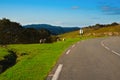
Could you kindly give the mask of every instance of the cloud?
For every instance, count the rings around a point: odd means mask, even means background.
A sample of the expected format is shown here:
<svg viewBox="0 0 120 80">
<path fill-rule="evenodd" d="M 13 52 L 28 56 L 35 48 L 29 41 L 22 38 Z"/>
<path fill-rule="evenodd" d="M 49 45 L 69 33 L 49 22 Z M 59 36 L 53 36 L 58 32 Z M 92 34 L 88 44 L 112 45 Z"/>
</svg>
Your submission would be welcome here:
<svg viewBox="0 0 120 80">
<path fill-rule="evenodd" d="M 81 8 L 78 6 L 71 6 L 73 7 L 70 9 L 76 10 Z"/>
<path fill-rule="evenodd" d="M 102 12 L 103 12 L 108 15 L 120 15 L 120 7 L 107 6 L 102 6 L 101 8 Z"/>
</svg>

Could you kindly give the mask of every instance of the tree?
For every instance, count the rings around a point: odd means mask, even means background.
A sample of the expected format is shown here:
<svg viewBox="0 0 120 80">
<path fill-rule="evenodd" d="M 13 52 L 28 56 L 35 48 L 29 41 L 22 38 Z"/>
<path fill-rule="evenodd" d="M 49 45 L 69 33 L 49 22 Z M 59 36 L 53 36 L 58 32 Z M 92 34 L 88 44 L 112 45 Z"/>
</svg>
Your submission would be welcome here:
<svg viewBox="0 0 120 80">
<path fill-rule="evenodd" d="M 24 28 L 18 23 L 10 21 L 9 19 L 3 18 L 4 19 L 0 20 L 0 44 L 4 44 L 2 45 L 6 44 L 10 44 L 21 43 L 39 43 L 39 40 L 42 39 L 46 40 L 46 42 L 51 42 L 51 35 L 50 31 L 49 31 L 45 29 L 35 30 L 37 29 L 31 28 Z"/>
<path fill-rule="evenodd" d="M 49 30 L 43 28 L 39 30 L 41 40 L 42 39 L 49 37 L 51 34 Z"/>
<path fill-rule="evenodd" d="M 110 25 L 113 26 L 120 25 L 118 23 L 114 22 Z"/>
<path fill-rule="evenodd" d="M 9 21 L 11 20 L 4 18 L 1 20 L 0 21 L 0 44 L 9 44 L 16 43 L 16 42 L 18 35 L 18 34 L 22 28 L 22 26 L 18 23 Z"/>
<path fill-rule="evenodd" d="M 23 29 L 19 35 L 19 39 L 18 39 L 20 43 L 38 43 L 40 38 L 40 34 L 36 29 L 32 28 L 25 28 L 27 29 Z"/>
</svg>

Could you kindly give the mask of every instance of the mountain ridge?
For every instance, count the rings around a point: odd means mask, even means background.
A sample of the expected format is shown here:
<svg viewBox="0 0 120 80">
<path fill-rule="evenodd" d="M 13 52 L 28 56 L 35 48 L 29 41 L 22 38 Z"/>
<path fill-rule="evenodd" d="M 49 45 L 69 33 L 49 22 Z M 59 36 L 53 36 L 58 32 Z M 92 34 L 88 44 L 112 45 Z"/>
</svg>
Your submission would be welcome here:
<svg viewBox="0 0 120 80">
<path fill-rule="evenodd" d="M 63 34 L 64 33 L 73 31 L 81 29 L 78 27 L 65 27 L 59 26 L 55 26 L 48 24 L 31 24 L 29 25 L 25 25 L 22 27 L 27 28 L 34 28 L 39 30 L 40 29 L 46 29 L 50 31 L 52 33 L 50 34 L 56 35 Z"/>
</svg>

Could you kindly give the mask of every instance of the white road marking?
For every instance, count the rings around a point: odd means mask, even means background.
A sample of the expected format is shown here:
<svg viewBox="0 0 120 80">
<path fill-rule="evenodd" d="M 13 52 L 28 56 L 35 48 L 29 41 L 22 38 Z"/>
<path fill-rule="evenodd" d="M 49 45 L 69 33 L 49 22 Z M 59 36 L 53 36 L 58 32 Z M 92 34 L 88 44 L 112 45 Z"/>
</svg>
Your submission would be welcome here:
<svg viewBox="0 0 120 80">
<path fill-rule="evenodd" d="M 76 46 L 74 45 L 71 47 L 74 48 Z"/>
<path fill-rule="evenodd" d="M 103 42 L 101 42 L 101 45 L 104 46 Z"/>
<path fill-rule="evenodd" d="M 80 42 L 77 42 L 78 45 Z"/>
<path fill-rule="evenodd" d="M 108 50 L 110 50 L 110 48 L 108 48 L 108 47 L 104 45 L 103 41 L 102 40 L 101 45 Z"/>
<path fill-rule="evenodd" d="M 119 56 L 120 56 L 120 54 L 118 53 L 113 50 L 112 51 L 113 53 Z"/>
<path fill-rule="evenodd" d="M 62 69 L 63 65 L 64 64 L 59 64 L 59 65 L 52 79 L 53 80 L 57 80 Z"/>
<path fill-rule="evenodd" d="M 101 45 L 104 46 L 105 46 L 103 42 L 104 41 L 101 41 Z"/>
<path fill-rule="evenodd" d="M 111 49 L 104 45 L 104 42 L 103 44 L 104 41 L 101 41 L 101 45 L 106 49 L 110 51 L 110 49 L 112 53 L 116 54 L 116 55 L 120 56 L 120 54 L 113 50 L 112 51 Z"/>
<path fill-rule="evenodd" d="M 69 54 L 71 50 L 69 50 L 65 53 L 68 54 Z"/>
<path fill-rule="evenodd" d="M 111 49 L 105 46 L 106 49 L 109 50 Z"/>
</svg>

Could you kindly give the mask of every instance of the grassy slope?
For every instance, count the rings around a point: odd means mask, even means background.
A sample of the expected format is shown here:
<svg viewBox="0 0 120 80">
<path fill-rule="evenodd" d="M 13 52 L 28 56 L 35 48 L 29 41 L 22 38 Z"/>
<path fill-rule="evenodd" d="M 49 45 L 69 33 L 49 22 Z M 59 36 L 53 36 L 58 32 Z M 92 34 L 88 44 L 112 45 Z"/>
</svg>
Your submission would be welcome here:
<svg viewBox="0 0 120 80">
<path fill-rule="evenodd" d="M 78 30 L 76 31 L 75 31 L 67 33 L 66 33 L 58 36 L 61 38 L 70 39 L 77 39 L 75 38 L 86 39 L 95 38 L 95 37 L 91 35 L 89 36 L 81 35 L 79 34 L 79 30 Z"/>
<path fill-rule="evenodd" d="M 79 34 L 79 30 L 77 31 L 75 31 L 63 34 L 64 35 L 60 35 L 61 38 L 77 38 L 82 37 L 86 38 L 90 37 L 88 38 L 93 37 L 98 37 L 105 36 L 104 32 L 105 33 L 108 33 L 106 34 L 111 33 L 117 32 L 120 36 L 120 25 L 116 26 L 114 26 L 99 28 L 100 29 L 87 28 L 83 28 L 84 34 L 85 35 L 80 36 Z M 95 35 L 93 35 L 94 32 Z"/>
<path fill-rule="evenodd" d="M 81 39 L 69 39 L 64 42 L 59 42 L 51 44 L 30 44 L 8 45 L 9 49 L 14 49 L 17 53 L 19 55 L 23 53 L 27 53 L 27 55 L 21 56 L 20 55 L 18 60 L 19 60 L 17 64 L 6 71 L 0 75 L 0 80 L 44 80 L 44 79 L 55 64 L 58 59 L 60 56 L 65 50 L 67 48 L 74 43 L 80 40 Z"/>
<path fill-rule="evenodd" d="M 85 27 L 84 31 L 86 33 L 83 35 L 87 36 L 88 35 L 89 36 L 91 32 L 91 35 L 98 36 L 103 36 L 108 35 L 109 37 L 109 33 L 110 34 L 119 36 L 117 35 L 120 35 L 120 25 L 116 26 L 105 27 L 98 29 L 88 28 L 86 29 Z M 93 34 L 92 35 L 92 33 L 93 33 Z"/>
<path fill-rule="evenodd" d="M 70 32 L 60 35 L 59 36 L 59 37 L 64 38 L 79 38 L 80 37 L 79 32 L 80 31 L 72 31 L 74 32 Z"/>
<path fill-rule="evenodd" d="M 2 47 L 0 47 L 0 60 L 3 60 L 5 55 L 9 54 L 8 53 L 6 49 Z"/>
</svg>

